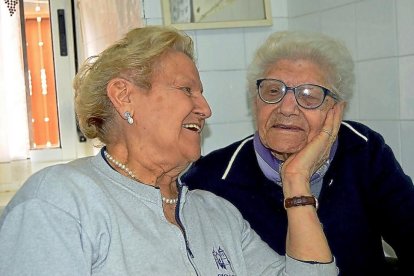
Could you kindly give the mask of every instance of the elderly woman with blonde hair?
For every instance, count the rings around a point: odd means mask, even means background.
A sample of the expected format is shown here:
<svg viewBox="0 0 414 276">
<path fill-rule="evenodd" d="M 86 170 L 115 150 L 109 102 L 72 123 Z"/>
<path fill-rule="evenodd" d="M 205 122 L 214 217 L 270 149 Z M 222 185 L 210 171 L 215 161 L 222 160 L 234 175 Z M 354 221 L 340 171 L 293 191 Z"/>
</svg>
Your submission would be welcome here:
<svg viewBox="0 0 414 276">
<path fill-rule="evenodd" d="M 31 176 L 6 208 L 0 220 L 0 275 L 248 275 L 337 275 L 337 269 L 313 206 L 289 209 L 289 228 L 286 257 L 276 254 L 249 226 L 234 206 L 227 201 L 209 192 L 199 190 L 191 191 L 177 179 L 189 164 L 200 157 L 200 134 L 207 118 L 211 116 L 211 110 L 203 95 L 203 89 L 193 56 L 193 45 L 191 39 L 181 32 L 166 27 L 146 27 L 131 31 L 122 39 L 82 66 L 74 81 L 76 110 L 81 130 L 89 138 L 97 138 L 105 145 L 98 155 L 47 168 Z M 320 134 L 309 147 L 309 150 L 286 162 L 282 174 L 286 198 L 308 193 L 309 185 L 306 176 L 314 171 L 313 164 L 323 159 L 332 143 L 326 134 Z M 336 133 L 340 119 L 341 109 L 331 109 L 324 126 L 328 132 Z"/>
</svg>

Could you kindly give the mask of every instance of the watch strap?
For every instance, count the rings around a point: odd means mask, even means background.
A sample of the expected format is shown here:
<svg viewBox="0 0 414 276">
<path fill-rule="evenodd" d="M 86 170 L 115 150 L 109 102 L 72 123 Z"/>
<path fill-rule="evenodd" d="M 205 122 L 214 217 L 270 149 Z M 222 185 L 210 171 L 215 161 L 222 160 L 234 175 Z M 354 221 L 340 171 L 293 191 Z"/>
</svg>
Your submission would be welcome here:
<svg viewBox="0 0 414 276">
<path fill-rule="evenodd" d="M 310 205 L 314 206 L 317 210 L 318 208 L 318 201 L 316 197 L 312 195 L 313 196 L 300 196 L 288 198 L 285 198 L 284 203 L 284 205 L 285 209 L 293 207 Z"/>
</svg>

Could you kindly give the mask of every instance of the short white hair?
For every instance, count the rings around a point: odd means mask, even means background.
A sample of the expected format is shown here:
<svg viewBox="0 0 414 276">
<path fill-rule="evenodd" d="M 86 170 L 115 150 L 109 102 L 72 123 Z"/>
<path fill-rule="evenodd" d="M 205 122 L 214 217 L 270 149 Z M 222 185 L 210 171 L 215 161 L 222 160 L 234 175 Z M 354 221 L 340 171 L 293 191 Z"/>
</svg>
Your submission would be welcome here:
<svg viewBox="0 0 414 276">
<path fill-rule="evenodd" d="M 343 42 L 323 34 L 313 32 L 291 31 L 275 32 L 260 46 L 256 52 L 252 62 L 249 66 L 247 76 L 249 95 L 254 99 L 257 93 L 256 80 L 263 78 L 266 71 L 278 61 L 284 59 L 289 59 L 293 60 L 302 59 L 308 60 L 318 65 L 326 74 L 327 83 L 340 100 L 347 101 L 352 97 L 355 83 L 354 64 L 351 54 Z"/>
</svg>

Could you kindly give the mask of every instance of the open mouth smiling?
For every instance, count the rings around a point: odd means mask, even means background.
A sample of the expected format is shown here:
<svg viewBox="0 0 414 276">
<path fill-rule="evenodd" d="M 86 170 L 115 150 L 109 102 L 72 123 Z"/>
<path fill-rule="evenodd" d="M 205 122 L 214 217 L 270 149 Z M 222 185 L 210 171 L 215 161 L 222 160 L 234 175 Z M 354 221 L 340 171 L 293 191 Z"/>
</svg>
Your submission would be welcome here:
<svg viewBox="0 0 414 276">
<path fill-rule="evenodd" d="M 202 129 L 200 125 L 193 123 L 187 123 L 189 124 L 184 124 L 182 125 L 183 127 L 192 131 L 194 131 L 198 133 L 200 133 Z"/>
</svg>

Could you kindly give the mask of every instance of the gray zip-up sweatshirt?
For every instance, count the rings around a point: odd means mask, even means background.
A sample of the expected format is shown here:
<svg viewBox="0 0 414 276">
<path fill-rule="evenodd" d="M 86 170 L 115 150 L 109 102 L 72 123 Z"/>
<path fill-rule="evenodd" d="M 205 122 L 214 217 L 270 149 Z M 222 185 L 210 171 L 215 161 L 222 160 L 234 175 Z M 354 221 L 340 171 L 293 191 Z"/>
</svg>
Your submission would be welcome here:
<svg viewBox="0 0 414 276">
<path fill-rule="evenodd" d="M 141 185 L 111 169 L 99 153 L 97 156 L 80 159 L 66 164 L 49 167 L 31 176 L 5 209 L 0 220 L 0 275 L 7 276 L 40 275 L 69 275 L 73 276 L 94 275 L 218 275 L 247 275 L 337 275 L 337 270 L 334 262 L 329 264 L 312 264 L 298 261 L 291 258 L 278 255 L 263 242 L 242 217 L 236 208 L 227 201 L 208 192 L 199 190 L 188 191 L 186 187 L 181 187 L 180 198 L 176 215 L 182 226 L 182 230 L 168 222 L 163 215 L 161 196 L 159 190 L 147 185 Z"/>
</svg>

